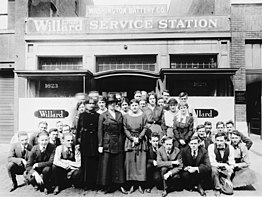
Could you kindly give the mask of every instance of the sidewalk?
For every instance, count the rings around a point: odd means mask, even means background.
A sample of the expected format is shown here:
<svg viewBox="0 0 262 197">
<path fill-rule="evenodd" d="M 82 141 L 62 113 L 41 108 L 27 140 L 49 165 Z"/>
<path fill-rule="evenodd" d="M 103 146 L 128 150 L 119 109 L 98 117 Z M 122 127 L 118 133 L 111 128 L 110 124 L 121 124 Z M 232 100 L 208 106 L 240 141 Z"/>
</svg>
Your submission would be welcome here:
<svg viewBox="0 0 262 197">
<path fill-rule="evenodd" d="M 256 173 L 257 177 L 257 181 L 252 187 L 246 188 L 242 190 L 235 190 L 233 196 L 262 196 L 262 173 L 261 169 L 262 163 L 262 141 L 258 135 L 251 134 L 250 138 L 251 138 L 254 143 L 250 150 L 250 155 L 251 167 Z M 0 183 L 1 181 L 0 188 L 0 196 L 15 196 L 24 197 L 47 196 L 44 193 L 34 191 L 32 187 L 27 185 L 20 187 L 13 192 L 12 193 L 8 192 L 10 185 L 10 180 L 7 174 L 6 166 L 7 160 L 7 156 L 9 151 L 10 145 L 8 144 L 0 144 L 0 150 L 1 148 L 0 157 Z M 56 195 L 59 196 L 101 196 L 105 196 L 104 192 L 86 191 L 86 192 L 81 189 L 75 189 L 69 188 Z M 112 194 L 107 194 L 106 196 L 110 197 L 131 196 L 136 197 L 140 196 L 149 197 L 153 197 L 157 196 L 161 197 L 161 191 L 154 188 L 150 194 L 146 193 L 145 194 L 141 194 L 137 191 L 129 195 L 124 195 L 118 191 Z M 181 196 L 201 196 L 196 192 L 190 192 L 185 190 L 181 192 L 175 192 L 168 194 L 168 197 Z M 17 176 L 18 184 L 23 184 L 23 176 Z M 207 196 L 215 196 L 212 190 L 206 191 Z M 53 194 L 49 194 L 48 196 L 54 196 Z M 221 194 L 221 196 L 227 196 L 222 194 Z"/>
</svg>

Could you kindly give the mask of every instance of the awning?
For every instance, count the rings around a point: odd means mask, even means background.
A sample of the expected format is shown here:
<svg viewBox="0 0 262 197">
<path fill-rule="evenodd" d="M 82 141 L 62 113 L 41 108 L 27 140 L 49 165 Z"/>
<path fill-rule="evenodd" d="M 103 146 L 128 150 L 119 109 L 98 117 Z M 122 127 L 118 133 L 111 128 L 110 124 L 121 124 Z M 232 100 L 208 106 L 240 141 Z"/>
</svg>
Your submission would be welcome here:
<svg viewBox="0 0 262 197">
<path fill-rule="evenodd" d="M 208 78 L 219 78 L 223 77 L 230 76 L 234 75 L 239 68 L 225 68 L 207 69 L 180 69 L 166 68 L 162 68 L 160 71 L 160 76 L 162 77 L 166 75 L 167 76 L 173 76 L 175 75 L 178 79 L 182 78 L 182 80 L 185 76 L 195 78 L 199 78 L 203 77 Z"/>
<path fill-rule="evenodd" d="M 142 77 L 155 78 L 155 79 L 159 78 L 159 74 L 155 72 L 143 70 L 130 70 L 123 69 L 119 70 L 115 70 L 105 71 L 99 72 L 94 74 L 94 79 L 98 79 L 102 78 L 118 76 L 137 76 Z"/>
<path fill-rule="evenodd" d="M 80 77 L 87 76 L 91 77 L 94 75 L 88 70 L 15 70 L 14 72 L 19 76 L 17 77 L 22 77 L 32 79 L 36 79 L 44 77 L 44 78 L 51 77 L 55 78 L 72 77 Z"/>
</svg>

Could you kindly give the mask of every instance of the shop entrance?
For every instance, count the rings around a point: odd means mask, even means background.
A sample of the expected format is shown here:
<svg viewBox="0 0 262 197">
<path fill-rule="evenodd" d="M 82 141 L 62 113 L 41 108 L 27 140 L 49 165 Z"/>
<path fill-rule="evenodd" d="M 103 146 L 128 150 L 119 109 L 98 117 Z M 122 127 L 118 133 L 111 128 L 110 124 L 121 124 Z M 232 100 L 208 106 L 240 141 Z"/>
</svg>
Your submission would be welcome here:
<svg viewBox="0 0 262 197">
<path fill-rule="evenodd" d="M 122 92 L 128 99 L 132 99 L 136 90 L 144 90 L 148 92 L 153 91 L 155 91 L 156 82 L 156 78 L 152 78 L 143 76 L 111 76 L 109 77 L 101 78 L 96 80 L 96 88 L 99 92 L 100 94 L 112 92 Z"/>
</svg>

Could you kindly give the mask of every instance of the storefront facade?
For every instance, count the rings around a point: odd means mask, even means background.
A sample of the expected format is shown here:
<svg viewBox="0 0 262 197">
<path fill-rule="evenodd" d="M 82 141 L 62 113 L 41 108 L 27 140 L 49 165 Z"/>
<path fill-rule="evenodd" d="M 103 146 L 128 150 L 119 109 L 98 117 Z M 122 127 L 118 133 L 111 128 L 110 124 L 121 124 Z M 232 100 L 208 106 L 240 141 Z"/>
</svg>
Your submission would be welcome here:
<svg viewBox="0 0 262 197">
<path fill-rule="evenodd" d="M 80 91 L 86 93 L 95 90 L 102 94 L 110 92 L 119 92 L 131 99 L 135 90 L 155 91 L 159 94 L 165 89 L 170 90 L 172 96 L 177 96 L 180 91 L 187 91 L 190 96 L 207 97 L 235 97 L 235 80 L 238 76 L 238 66 L 231 64 L 231 49 L 230 2 L 210 1 L 205 11 L 194 5 L 195 1 L 183 4 L 188 12 L 178 11 L 174 1 L 168 6 L 164 5 L 114 6 L 99 6 L 87 4 L 81 11 L 79 17 L 28 17 L 23 13 L 18 13 L 17 18 L 24 18 L 24 23 L 21 19 L 19 24 L 24 31 L 20 30 L 17 36 L 17 43 L 22 44 L 17 48 L 18 58 L 15 74 L 17 93 L 14 101 L 19 107 L 19 98 L 44 98 L 57 97 L 70 98 Z M 247 128 L 245 118 L 235 112 L 233 116 L 237 124 Z M 19 111 L 17 107 L 15 120 L 17 130 L 19 123 Z M 17 6 L 24 4 L 19 1 Z"/>
</svg>

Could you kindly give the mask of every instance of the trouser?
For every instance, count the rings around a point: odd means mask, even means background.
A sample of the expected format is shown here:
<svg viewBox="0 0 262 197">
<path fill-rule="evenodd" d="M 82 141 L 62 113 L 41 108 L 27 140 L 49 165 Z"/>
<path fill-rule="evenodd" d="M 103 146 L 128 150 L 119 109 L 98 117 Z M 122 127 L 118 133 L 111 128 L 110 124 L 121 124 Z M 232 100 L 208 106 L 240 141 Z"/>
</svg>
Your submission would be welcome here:
<svg viewBox="0 0 262 197">
<path fill-rule="evenodd" d="M 15 164 L 17 163 L 9 162 L 8 162 L 7 166 L 8 174 L 11 179 L 13 183 L 13 184 L 17 184 L 16 175 L 22 175 L 24 173 L 25 169 L 24 165 L 20 165 L 22 166 Z"/>
<path fill-rule="evenodd" d="M 157 188 L 158 189 L 163 189 L 163 185 L 160 171 L 158 168 L 150 164 L 147 164 L 147 175 L 146 188 L 152 189 L 155 185 Z"/>
<path fill-rule="evenodd" d="M 196 186 L 200 185 L 203 186 L 204 182 L 206 176 L 205 176 L 206 174 L 195 172 L 196 173 L 190 173 L 187 171 L 185 171 L 181 173 L 181 176 L 186 189 L 193 189 L 195 185 Z"/>
<path fill-rule="evenodd" d="M 54 178 L 54 182 L 55 186 L 63 187 L 64 186 L 70 183 L 71 184 L 77 184 L 78 186 L 80 179 L 80 170 L 76 169 L 77 170 L 67 170 L 63 168 L 59 167 L 55 165 L 53 165 L 52 168 L 52 170 Z"/>
<path fill-rule="evenodd" d="M 36 170 L 40 176 L 42 173 L 43 183 L 44 181 L 43 187 L 48 188 L 52 187 L 51 186 L 51 180 L 52 172 L 52 168 L 51 166 L 47 166 L 47 167 L 40 168 L 36 168 Z"/>
<path fill-rule="evenodd" d="M 181 186 L 180 176 L 179 174 L 175 174 L 167 179 L 166 181 L 164 178 L 164 176 L 170 169 L 166 167 L 162 167 L 161 170 L 161 175 L 163 182 L 163 189 L 166 190 L 171 188 L 180 190 Z"/>
<path fill-rule="evenodd" d="M 232 173 L 227 171 L 228 170 L 221 170 L 216 167 L 213 167 L 212 165 L 212 178 L 214 186 L 215 189 L 217 190 L 221 190 L 222 186 L 220 181 L 220 177 L 222 176 L 228 179 L 230 179 L 230 177 Z"/>
</svg>

